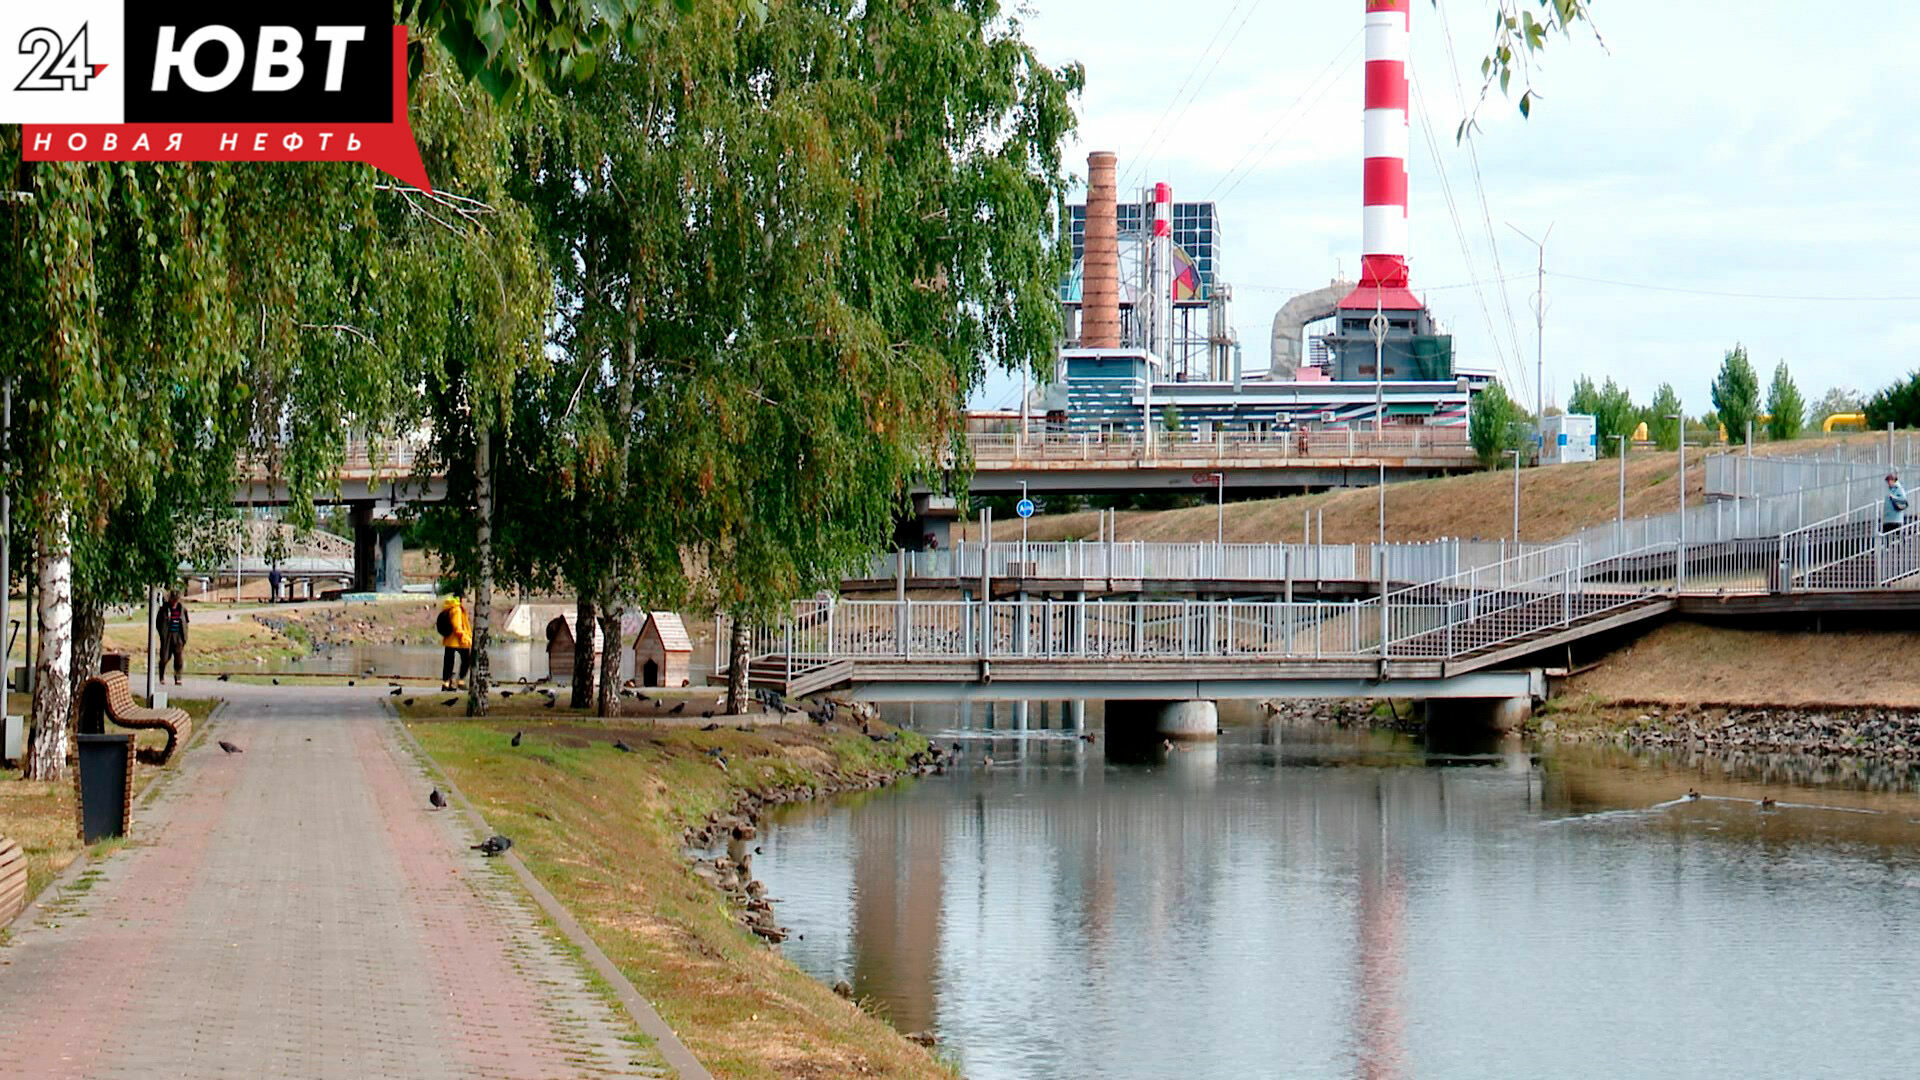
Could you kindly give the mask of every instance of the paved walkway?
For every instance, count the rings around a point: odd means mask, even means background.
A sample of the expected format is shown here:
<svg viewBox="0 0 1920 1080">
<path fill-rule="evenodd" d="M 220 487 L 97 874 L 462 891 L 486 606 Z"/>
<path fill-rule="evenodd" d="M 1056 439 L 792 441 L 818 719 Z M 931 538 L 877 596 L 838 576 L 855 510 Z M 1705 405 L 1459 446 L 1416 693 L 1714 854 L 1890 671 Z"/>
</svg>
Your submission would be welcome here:
<svg viewBox="0 0 1920 1080">
<path fill-rule="evenodd" d="M 133 844 L 89 868 L 59 900 L 14 926 L 11 943 L 0 949 L 0 1075 L 39 1078 L 440 1078 L 659 1077 L 672 1075 L 655 1051 L 635 1046 L 630 1021 L 589 990 L 578 963 L 552 942 L 509 872 L 466 848 L 476 840 L 461 814 L 426 807 L 430 784 L 382 711 L 378 691 L 209 684 L 231 700 L 212 733 L 244 747 L 243 754 L 225 755 L 209 740 L 193 748 L 150 805 L 137 809 Z"/>
</svg>

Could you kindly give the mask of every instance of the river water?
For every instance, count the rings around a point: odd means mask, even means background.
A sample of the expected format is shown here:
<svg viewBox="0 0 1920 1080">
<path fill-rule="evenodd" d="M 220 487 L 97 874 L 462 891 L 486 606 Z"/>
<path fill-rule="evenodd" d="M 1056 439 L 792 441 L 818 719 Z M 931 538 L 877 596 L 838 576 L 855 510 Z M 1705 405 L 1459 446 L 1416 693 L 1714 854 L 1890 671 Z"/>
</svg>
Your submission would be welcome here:
<svg viewBox="0 0 1920 1080">
<path fill-rule="evenodd" d="M 770 887 L 790 958 L 822 981 L 847 980 L 905 1031 L 932 1030 L 969 1078 L 1418 1077 L 1902 1077 L 1920 1074 L 1920 801 L 1907 768 L 1773 759 L 1684 759 L 1610 751 L 1467 747 L 1438 755 L 1403 737 L 1264 725 L 1243 714 L 1217 744 L 1119 765 L 1069 732 L 997 733 L 925 705 L 911 721 L 938 739 L 964 746 L 968 767 L 873 794 L 781 812 L 765 831 L 753 870 Z"/>
</svg>

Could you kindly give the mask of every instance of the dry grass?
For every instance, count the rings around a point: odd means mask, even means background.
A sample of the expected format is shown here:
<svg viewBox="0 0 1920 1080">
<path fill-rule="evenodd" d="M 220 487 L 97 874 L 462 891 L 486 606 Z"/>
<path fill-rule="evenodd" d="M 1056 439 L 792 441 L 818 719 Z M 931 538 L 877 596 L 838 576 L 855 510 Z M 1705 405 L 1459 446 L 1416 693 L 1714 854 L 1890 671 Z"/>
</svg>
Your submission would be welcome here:
<svg viewBox="0 0 1920 1080">
<path fill-rule="evenodd" d="M 7 782 L 0 782 L 0 834 L 18 840 L 27 856 L 29 896 L 35 895 L 77 857 L 83 846 L 79 840 L 74 781 L 36 781 L 24 779 L 21 770 L 9 770 Z M 175 699 L 170 704 L 185 709 L 194 720 L 196 733 L 202 729 L 216 702 L 200 699 Z M 136 798 L 163 769 L 135 761 L 135 792 Z M 165 732 L 144 730 L 134 732 L 136 747 L 158 747 L 165 744 Z M 16 712 L 27 706 L 24 697 L 14 693 L 9 707 Z M 126 734 L 125 729 L 111 729 Z"/>
<path fill-rule="evenodd" d="M 856 730 L 793 727 L 707 733 L 631 720 L 599 722 L 577 717 L 499 716 L 484 722 L 429 720 L 403 708 L 411 728 L 434 760 L 500 831 L 512 836 L 527 865 L 589 929 L 595 939 L 716 1076 L 742 1078 L 951 1077 L 931 1055 L 795 968 L 744 930 L 721 895 L 692 875 L 679 847 L 683 828 L 731 805 L 744 789 L 824 783 L 829 777 L 890 768 L 923 743 L 910 735 L 900 743 L 872 743 Z M 724 773 L 702 749 L 723 747 L 730 766 Z M 616 737 L 637 749 L 631 755 L 611 749 Z M 508 745 L 515 730 L 526 732 L 520 749 Z"/>
<path fill-rule="evenodd" d="M 1569 681 L 1565 696 L 1601 703 L 1717 704 L 1767 706 L 1861 706 L 1920 707 L 1920 670 L 1913 659 L 1920 654 L 1920 633 L 1872 631 L 1817 633 L 1727 629 L 1688 623 L 1672 623 L 1607 657 L 1599 666 Z"/>
<path fill-rule="evenodd" d="M 1498 539 L 1512 536 L 1512 475 L 1511 470 L 1391 484 L 1386 491 L 1386 532 L 1388 541 L 1416 541 L 1442 537 Z M 1324 516 L 1325 540 L 1330 543 L 1370 542 L 1378 536 L 1378 493 L 1373 487 L 1334 490 L 1318 494 L 1227 504 L 1224 535 L 1228 542 L 1301 542 L 1303 512 Z M 1523 470 L 1521 538 L 1528 541 L 1554 541 L 1582 528 L 1614 521 L 1618 500 L 1618 459 L 1599 462 Z M 1677 454 L 1648 451 L 1628 455 L 1626 512 L 1629 518 L 1677 510 Z M 1216 533 L 1216 507 L 1207 505 L 1178 510 L 1120 512 L 1117 529 L 1120 540 L 1212 541 Z M 1037 516 L 1029 521 L 1030 540 L 1087 539 L 1098 535 L 1098 512 Z M 1885 436 L 1858 436 L 1756 446 L 1760 454 L 1815 454 L 1842 443 L 1881 440 Z M 1704 451 L 1688 448 L 1687 501 L 1695 506 L 1704 498 Z M 996 524 L 997 539 L 1018 534 L 1018 522 Z M 968 535 L 968 524 L 956 526 L 956 538 Z"/>
<path fill-rule="evenodd" d="M 303 656 L 308 650 L 304 643 L 288 635 L 276 632 L 250 618 L 191 626 L 185 653 L 185 669 L 191 672 L 208 672 Z M 125 653 L 132 657 L 136 671 L 145 671 L 147 641 L 144 622 L 107 624 L 102 635 L 102 651 Z"/>
</svg>

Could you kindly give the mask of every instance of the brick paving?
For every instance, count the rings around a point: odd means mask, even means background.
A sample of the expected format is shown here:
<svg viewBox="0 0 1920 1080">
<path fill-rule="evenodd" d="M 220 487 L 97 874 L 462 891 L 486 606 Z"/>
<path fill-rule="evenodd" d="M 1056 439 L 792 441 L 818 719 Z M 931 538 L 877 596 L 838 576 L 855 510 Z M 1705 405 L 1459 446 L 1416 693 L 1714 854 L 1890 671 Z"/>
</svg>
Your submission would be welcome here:
<svg viewBox="0 0 1920 1080">
<path fill-rule="evenodd" d="M 209 739 L 193 747 L 149 804 L 136 807 L 133 843 L 91 866 L 51 903 L 16 925 L 0 956 L 0 1076 L 44 1078 L 486 1078 L 665 1077 L 674 1075 L 654 1049 L 636 1046 L 630 1021 L 589 988 L 577 961 L 552 940 L 509 872 L 466 848 L 478 839 L 460 814 L 428 810 L 429 781 L 404 748 L 373 693 L 343 689 L 221 686 L 230 703 L 216 721 L 217 735 L 243 746 L 244 754 L 226 755 Z"/>
</svg>

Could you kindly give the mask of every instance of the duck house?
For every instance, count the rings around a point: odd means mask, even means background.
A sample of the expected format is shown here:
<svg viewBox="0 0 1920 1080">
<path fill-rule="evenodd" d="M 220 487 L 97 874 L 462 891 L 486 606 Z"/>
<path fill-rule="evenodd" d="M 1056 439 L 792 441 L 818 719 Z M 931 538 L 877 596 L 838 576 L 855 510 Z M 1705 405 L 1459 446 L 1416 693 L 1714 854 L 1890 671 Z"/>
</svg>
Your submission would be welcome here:
<svg viewBox="0 0 1920 1080">
<path fill-rule="evenodd" d="M 563 615 L 551 619 L 546 626 L 548 678 L 557 683 L 570 683 L 574 672 L 574 656 L 576 637 L 569 618 Z M 585 632 L 597 638 L 596 627 L 589 625 Z M 594 651 L 596 665 L 598 661 L 599 648 L 596 640 Z"/>
<path fill-rule="evenodd" d="M 651 612 L 634 643 L 634 675 L 640 685 L 647 687 L 683 687 L 690 684 L 691 641 L 680 615 L 673 612 Z"/>
</svg>

